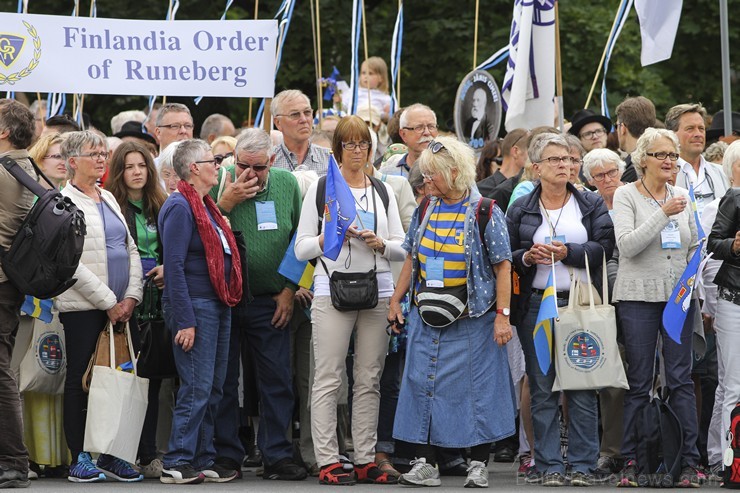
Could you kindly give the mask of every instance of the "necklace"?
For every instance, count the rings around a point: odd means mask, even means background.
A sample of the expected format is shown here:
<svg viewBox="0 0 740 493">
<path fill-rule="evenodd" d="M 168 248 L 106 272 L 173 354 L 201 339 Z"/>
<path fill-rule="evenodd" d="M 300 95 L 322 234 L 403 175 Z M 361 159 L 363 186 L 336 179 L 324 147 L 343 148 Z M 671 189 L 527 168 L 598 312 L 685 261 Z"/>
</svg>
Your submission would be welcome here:
<svg viewBox="0 0 740 493">
<path fill-rule="evenodd" d="M 642 186 L 659 208 L 661 207 L 661 203 L 655 198 L 646 185 L 644 181 L 644 178 L 641 178 L 641 180 Z M 668 198 L 669 194 L 669 190 L 666 184 L 665 187 L 665 198 L 663 199 L 663 203 Z"/>
<path fill-rule="evenodd" d="M 454 228 L 448 228 L 438 252 L 433 246 L 432 250 L 434 254 L 434 258 L 436 259 L 443 249 L 450 235 L 450 231 Z M 465 203 L 465 198 L 467 197 L 467 193 L 465 193 L 460 201 L 457 213 L 456 212 L 455 218 L 452 224 L 456 224 L 457 222 L 463 206 Z M 436 203 L 437 213 L 439 216 L 439 211 L 441 199 Z M 434 232 L 436 236 L 440 236 L 436 232 L 436 228 Z"/>
<path fill-rule="evenodd" d="M 569 198 L 570 193 L 566 191 L 566 195 L 565 196 L 559 212 L 558 217 L 554 226 L 552 223 L 547 209 L 540 195 L 540 203 L 546 219 L 550 228 L 550 236 L 553 237 L 557 235 L 556 230 L 558 224 L 561 218 L 566 204 Z"/>
</svg>

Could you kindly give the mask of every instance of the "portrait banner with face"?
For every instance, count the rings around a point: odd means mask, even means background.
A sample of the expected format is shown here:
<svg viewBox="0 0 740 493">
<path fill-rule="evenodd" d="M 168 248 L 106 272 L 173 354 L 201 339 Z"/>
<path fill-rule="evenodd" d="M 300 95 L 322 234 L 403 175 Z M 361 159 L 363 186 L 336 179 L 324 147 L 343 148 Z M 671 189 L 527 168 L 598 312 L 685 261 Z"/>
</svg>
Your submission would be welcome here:
<svg viewBox="0 0 740 493">
<path fill-rule="evenodd" d="M 493 78 L 488 72 L 481 70 L 475 70 L 465 76 L 458 88 L 454 108 L 454 121 L 457 137 L 477 151 L 481 150 L 486 142 L 497 137 L 501 125 L 502 109 L 501 97 L 498 86 Z"/>
<path fill-rule="evenodd" d="M 278 28 L 276 20 L 158 21 L 0 13 L 0 91 L 138 95 L 161 94 L 175 96 L 272 97 L 274 93 L 274 70 Z"/>
</svg>

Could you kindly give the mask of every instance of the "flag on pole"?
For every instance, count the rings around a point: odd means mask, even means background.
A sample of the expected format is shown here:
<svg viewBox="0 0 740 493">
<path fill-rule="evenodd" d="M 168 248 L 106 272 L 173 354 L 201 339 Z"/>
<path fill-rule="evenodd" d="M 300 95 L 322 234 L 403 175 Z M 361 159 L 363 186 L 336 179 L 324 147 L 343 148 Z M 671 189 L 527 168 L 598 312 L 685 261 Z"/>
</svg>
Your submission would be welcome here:
<svg viewBox="0 0 740 493">
<path fill-rule="evenodd" d="M 397 16 L 392 37 L 391 54 L 391 103 L 390 114 L 395 113 L 396 109 L 400 107 L 399 96 L 397 93 L 397 83 L 399 72 L 400 63 L 402 51 L 403 35 L 403 3 L 400 2 Z"/>
<path fill-rule="evenodd" d="M 683 0 L 635 0 L 635 7 L 639 19 L 642 42 L 641 61 L 642 67 L 671 58 L 672 51 L 681 15 Z"/>
<path fill-rule="evenodd" d="M 533 334 L 534 344 L 537 359 L 541 370 L 543 374 L 547 374 L 552 364 L 553 344 L 553 325 L 554 319 L 558 317 L 557 301 L 553 275 L 553 271 L 551 270 L 539 309 Z"/>
<path fill-rule="evenodd" d="M 294 249 L 295 245 L 296 235 L 294 234 L 278 269 L 278 273 L 297 285 L 306 289 L 311 289 L 313 282 L 314 265 L 307 261 L 301 261 L 296 258 Z"/>
<path fill-rule="evenodd" d="M 662 321 L 665 330 L 669 337 L 678 344 L 682 344 L 680 338 L 683 326 L 688 312 L 698 270 L 702 257 L 702 249 L 704 240 L 701 240 L 699 246 L 692 257 L 673 291 L 664 309 Z"/>
<path fill-rule="evenodd" d="M 621 0 L 617 13 L 614 24 L 608 38 L 607 43 L 606 51 L 604 59 L 601 98 L 601 114 L 611 119 L 607 101 L 607 91 L 606 80 L 610 59 L 617 40 L 620 35 L 622 30 L 625 25 L 633 5 L 634 0 Z"/>
<path fill-rule="evenodd" d="M 507 131 L 517 128 L 532 128 L 545 125 L 552 125 L 554 117 L 555 73 L 555 15 L 554 8 L 556 0 L 515 0 L 509 46 L 509 57 L 502 90 L 503 103 L 506 114 L 505 127 Z"/>
<path fill-rule="evenodd" d="M 336 260 L 341 250 L 347 230 L 355 219 L 357 213 L 351 190 L 341 174 L 333 154 L 331 154 L 326 179 L 324 218 L 324 256 L 332 260 Z"/>
<path fill-rule="evenodd" d="M 693 212 L 695 221 L 697 228 L 698 237 L 699 241 L 703 240 L 706 236 L 700 221 L 695 195 L 694 188 L 693 184 L 690 184 L 689 190 L 689 194 L 691 205 Z"/>
</svg>

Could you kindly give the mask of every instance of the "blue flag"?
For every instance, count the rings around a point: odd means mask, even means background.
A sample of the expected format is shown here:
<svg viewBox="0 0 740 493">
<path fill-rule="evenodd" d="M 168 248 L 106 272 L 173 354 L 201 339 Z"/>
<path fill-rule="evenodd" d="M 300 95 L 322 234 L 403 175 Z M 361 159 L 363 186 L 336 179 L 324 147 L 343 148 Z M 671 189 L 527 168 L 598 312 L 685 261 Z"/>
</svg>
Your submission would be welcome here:
<svg viewBox="0 0 740 493">
<path fill-rule="evenodd" d="M 702 255 L 703 239 L 688 264 L 672 293 L 664 309 L 662 321 L 667 334 L 678 344 L 681 344 L 680 337 L 690 304 L 692 294 L 698 269 L 702 259 Z"/>
<path fill-rule="evenodd" d="M 700 220 L 698 213 L 698 209 L 695 196 L 693 184 L 690 184 L 689 190 L 689 194 L 692 208 L 697 229 L 698 237 L 699 241 L 702 241 L 706 236 L 701 225 Z"/>
<path fill-rule="evenodd" d="M 326 183 L 324 217 L 324 256 L 332 260 L 336 260 L 342 248 L 346 231 L 354 221 L 357 214 L 351 190 L 341 174 L 333 154 L 329 158 L 328 171 L 326 177 Z"/>
<path fill-rule="evenodd" d="M 53 316 L 51 310 L 53 303 L 51 299 L 42 300 L 31 296 L 26 295 L 24 302 L 21 308 L 22 312 L 32 317 L 37 318 L 46 323 L 51 323 Z"/>
<path fill-rule="evenodd" d="M 551 366 L 552 362 L 553 330 L 553 319 L 558 318 L 557 302 L 555 288 L 553 282 L 553 271 L 550 272 L 537 317 L 533 335 L 535 351 L 540 368 L 543 374 L 547 374 Z"/>
</svg>

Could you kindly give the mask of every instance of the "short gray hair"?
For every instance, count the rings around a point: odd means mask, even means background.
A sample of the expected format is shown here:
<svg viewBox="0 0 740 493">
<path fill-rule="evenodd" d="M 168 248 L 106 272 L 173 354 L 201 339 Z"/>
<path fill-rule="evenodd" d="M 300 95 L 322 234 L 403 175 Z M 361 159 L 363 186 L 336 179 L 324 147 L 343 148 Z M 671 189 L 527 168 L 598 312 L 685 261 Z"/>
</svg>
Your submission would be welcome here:
<svg viewBox="0 0 740 493">
<path fill-rule="evenodd" d="M 723 157 L 722 167 L 726 175 L 734 187 L 735 186 L 740 186 L 740 183 L 732 183 L 732 168 L 734 164 L 740 160 L 740 140 L 736 140 L 736 141 L 729 145 Z"/>
<path fill-rule="evenodd" d="M 239 152 L 244 151 L 250 153 L 254 153 L 265 152 L 268 158 L 271 158 L 273 154 L 273 147 L 270 135 L 262 129 L 258 128 L 248 128 L 240 132 L 234 152 L 236 156 Z"/>
<path fill-rule="evenodd" d="M 631 154 L 633 164 L 637 173 L 638 177 L 642 177 L 644 168 L 643 163 L 646 157 L 646 154 L 651 146 L 658 140 L 662 138 L 668 138 L 673 144 L 676 153 L 679 149 L 679 142 L 677 136 L 673 131 L 666 129 L 660 129 L 651 127 L 646 129 L 641 137 L 637 141 L 635 150 Z"/>
<path fill-rule="evenodd" d="M 542 161 L 542 155 L 544 151 L 548 146 L 552 145 L 563 148 L 568 152 L 570 152 L 570 146 L 568 140 L 563 135 L 554 133 L 545 132 L 533 136 L 531 140 L 527 151 L 530 162 L 534 164 Z"/>
<path fill-rule="evenodd" d="M 569 148 L 569 152 L 574 151 L 578 152 L 582 159 L 586 153 L 585 149 L 582 144 L 579 137 L 569 133 L 567 133 L 562 135 L 568 143 Z"/>
<path fill-rule="evenodd" d="M 402 128 L 408 126 L 408 115 L 413 112 L 424 110 L 431 112 L 434 117 L 435 122 L 437 121 L 437 117 L 435 112 L 428 106 L 421 103 L 416 103 L 404 108 L 399 120 L 399 126 Z"/>
<path fill-rule="evenodd" d="M 448 187 L 459 192 L 467 190 L 475 183 L 476 171 L 476 162 L 475 153 L 471 147 L 455 138 L 442 136 L 433 140 L 444 147 L 435 154 L 428 148 L 423 151 L 414 167 L 419 166 L 422 173 L 431 172 L 437 172 L 443 176 Z M 451 172 L 456 167 L 458 171 L 457 178 L 453 181 Z"/>
<path fill-rule="evenodd" d="M 157 163 L 160 171 L 165 168 L 173 168 L 173 157 L 175 152 L 179 146 L 182 141 L 174 141 L 167 146 L 159 155 Z"/>
<path fill-rule="evenodd" d="M 728 143 L 721 141 L 719 141 L 712 144 L 706 148 L 703 154 L 704 158 L 708 161 L 712 162 L 716 162 L 716 160 L 722 161 L 724 154 L 728 147 Z"/>
<path fill-rule="evenodd" d="M 186 113 L 190 116 L 192 121 L 192 116 L 190 111 L 188 107 L 183 104 L 179 103 L 167 103 L 159 108 L 157 115 L 156 122 L 155 121 L 156 126 L 160 126 L 162 122 L 165 115 L 172 112 L 175 113 Z"/>
<path fill-rule="evenodd" d="M 589 151 L 583 158 L 582 172 L 588 181 L 593 179 L 592 170 L 598 166 L 603 166 L 610 163 L 614 164 L 618 167 L 620 177 L 626 166 L 625 162 L 622 160 L 618 154 L 611 150 L 606 148 L 599 148 Z"/>
<path fill-rule="evenodd" d="M 65 134 L 65 138 L 60 147 L 61 154 L 65 161 L 68 177 L 71 178 L 75 176 L 75 170 L 70 167 L 69 158 L 80 156 L 82 149 L 86 146 L 94 148 L 101 147 L 108 149 L 106 140 L 97 133 L 89 130 L 70 132 Z"/>
<path fill-rule="evenodd" d="M 201 127 L 200 138 L 207 141 L 208 136 L 212 134 L 220 137 L 223 128 L 226 122 L 231 122 L 230 118 L 222 114 L 215 113 L 208 116 L 204 121 Z"/>
<path fill-rule="evenodd" d="M 302 91 L 295 89 L 290 89 L 279 92 L 273 99 L 270 106 L 270 110 L 273 117 L 278 116 L 282 111 L 283 105 L 289 100 L 297 98 L 303 98 L 309 107 L 311 107 L 311 102 L 308 96 L 305 95 Z"/>
<path fill-rule="evenodd" d="M 188 181 L 190 175 L 190 164 L 203 158 L 207 153 L 211 151 L 210 146 L 207 142 L 199 139 L 187 139 L 180 143 L 174 153 L 172 160 L 173 168 L 180 179 Z"/>
<path fill-rule="evenodd" d="M 667 129 L 675 132 L 678 130 L 681 116 L 687 113 L 699 113 L 705 121 L 707 117 L 707 112 L 701 103 L 692 103 L 690 104 L 681 104 L 674 106 L 667 111 L 665 118 L 665 125 Z"/>
</svg>

